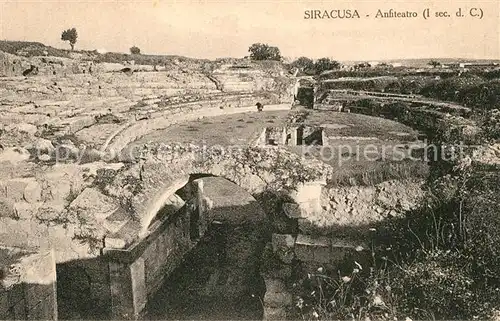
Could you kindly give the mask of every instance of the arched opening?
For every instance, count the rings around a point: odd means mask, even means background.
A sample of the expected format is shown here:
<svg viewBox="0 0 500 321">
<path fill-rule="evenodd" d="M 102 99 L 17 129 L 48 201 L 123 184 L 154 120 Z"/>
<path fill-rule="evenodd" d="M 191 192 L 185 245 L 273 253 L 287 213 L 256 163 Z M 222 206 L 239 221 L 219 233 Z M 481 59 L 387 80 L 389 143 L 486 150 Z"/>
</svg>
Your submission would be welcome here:
<svg viewBox="0 0 500 321">
<path fill-rule="evenodd" d="M 190 220 L 190 239 L 197 244 L 184 257 L 181 264 L 165 278 L 164 282 L 155 295 L 149 298 L 146 313 L 146 319 L 246 319 L 251 320 L 262 319 L 263 315 L 262 301 L 265 293 L 265 283 L 260 273 L 260 261 L 268 236 L 266 216 L 259 204 L 247 191 L 226 179 L 209 174 L 199 173 L 190 175 L 186 185 L 176 191 L 175 195 L 186 203 L 179 211 L 186 211 Z M 203 197 L 210 199 L 213 203 L 205 233 L 200 233 L 200 229 L 204 231 L 202 220 L 206 219 L 196 206 L 200 183 L 203 187 Z"/>
<path fill-rule="evenodd" d="M 189 218 L 189 222 L 190 240 L 194 242 L 198 241 L 201 237 L 200 224 L 200 215 L 196 200 L 195 189 L 193 185 L 193 181 L 201 178 L 208 177 L 215 177 L 211 174 L 199 173 L 190 174 L 188 182 L 186 185 L 176 191 L 175 194 L 181 198 L 185 203 L 183 210 L 187 211 Z"/>
</svg>

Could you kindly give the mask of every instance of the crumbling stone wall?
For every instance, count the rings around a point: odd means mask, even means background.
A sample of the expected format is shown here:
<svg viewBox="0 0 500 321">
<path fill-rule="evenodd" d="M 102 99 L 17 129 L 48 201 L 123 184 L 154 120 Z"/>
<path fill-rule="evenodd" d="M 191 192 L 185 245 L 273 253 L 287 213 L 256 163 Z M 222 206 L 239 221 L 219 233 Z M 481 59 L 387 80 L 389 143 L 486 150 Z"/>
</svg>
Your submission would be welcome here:
<svg viewBox="0 0 500 321">
<path fill-rule="evenodd" d="M 0 278 L 0 319 L 33 320 L 41 319 L 50 320 L 57 320 L 56 281 L 55 263 L 54 259 L 53 252 L 29 252 L 18 249 L 1 247 L 0 250 L 0 257 L 1 263 L 6 265 L 2 266 L 2 272 Z"/>
<path fill-rule="evenodd" d="M 111 317 L 115 319 L 134 319 L 143 315 L 148 299 L 154 295 L 167 277 L 179 266 L 187 252 L 193 248 L 196 242 L 190 238 L 190 216 L 183 208 L 165 219 L 144 239 L 123 250 L 105 249 L 105 259 L 109 261 L 109 273 L 111 300 Z"/>
<path fill-rule="evenodd" d="M 78 260 L 57 264 L 57 297 L 59 318 L 64 320 L 75 319 L 108 319 L 111 315 L 111 298 L 108 262 L 102 257 L 98 257 L 93 259 Z"/>
</svg>

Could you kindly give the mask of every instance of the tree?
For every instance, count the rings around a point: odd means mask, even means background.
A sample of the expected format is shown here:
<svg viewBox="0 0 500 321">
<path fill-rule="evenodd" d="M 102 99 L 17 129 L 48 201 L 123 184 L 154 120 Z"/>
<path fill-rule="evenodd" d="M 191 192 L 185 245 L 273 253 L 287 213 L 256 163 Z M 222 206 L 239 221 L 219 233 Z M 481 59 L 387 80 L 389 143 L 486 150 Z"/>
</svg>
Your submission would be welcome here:
<svg viewBox="0 0 500 321">
<path fill-rule="evenodd" d="M 130 49 L 130 53 L 136 55 L 140 54 L 140 48 L 139 48 L 136 46 L 132 46 Z"/>
<path fill-rule="evenodd" d="M 280 51 L 277 47 L 270 46 L 267 44 L 255 43 L 250 46 L 248 50 L 250 53 L 250 58 L 253 60 L 274 60 L 279 61 L 282 59 Z"/>
<path fill-rule="evenodd" d="M 310 72 L 314 72 L 314 63 L 312 59 L 305 57 L 301 57 L 297 59 L 290 64 L 292 67 L 297 68 L 302 71 L 306 73 Z"/>
<path fill-rule="evenodd" d="M 320 58 L 315 62 L 314 67 L 316 74 L 320 74 L 325 71 L 330 70 L 337 69 L 341 66 L 339 62 L 332 60 L 329 58 Z"/>
<path fill-rule="evenodd" d="M 76 44 L 78 35 L 75 27 L 70 29 L 68 29 L 62 32 L 61 39 L 61 40 L 65 41 L 69 41 L 70 47 L 71 45 L 71 50 L 74 50 L 74 45 Z"/>
<path fill-rule="evenodd" d="M 433 67 L 434 68 L 439 67 L 437 66 L 441 66 L 441 63 L 435 60 L 432 60 L 427 64 Z"/>
</svg>

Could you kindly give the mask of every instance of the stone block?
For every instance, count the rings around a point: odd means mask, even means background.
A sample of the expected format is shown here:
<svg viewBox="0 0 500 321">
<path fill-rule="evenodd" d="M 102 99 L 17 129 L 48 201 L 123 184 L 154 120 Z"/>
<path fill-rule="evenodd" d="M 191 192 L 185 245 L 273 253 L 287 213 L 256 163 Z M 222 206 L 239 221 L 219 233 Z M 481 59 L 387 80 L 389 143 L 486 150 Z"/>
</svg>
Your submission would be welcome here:
<svg viewBox="0 0 500 321">
<path fill-rule="evenodd" d="M 283 205 L 283 209 L 287 217 L 294 219 L 300 218 L 304 217 L 305 213 L 305 212 L 302 211 L 299 205 L 300 204 L 292 203 L 284 203 Z"/>
<path fill-rule="evenodd" d="M 12 318 L 12 316 L 10 316 L 10 310 L 9 312 L 10 306 L 8 298 L 8 292 L 6 291 L 4 291 L 0 293 L 0 319 L 2 319 L 3 320 Z"/>
<path fill-rule="evenodd" d="M 291 293 L 287 292 L 266 292 L 263 300 L 264 304 L 264 307 L 270 307 L 281 308 L 291 306 L 293 298 Z"/>
<path fill-rule="evenodd" d="M 277 257 L 283 262 L 289 264 L 294 260 L 295 254 L 293 250 L 295 239 L 292 235 L 286 234 L 272 234 L 272 244 L 274 253 L 276 253 Z"/>
<path fill-rule="evenodd" d="M 300 261 L 308 261 L 313 262 L 326 263 L 330 262 L 331 256 L 331 243 L 329 238 L 323 237 L 312 237 L 307 235 L 299 234 L 297 237 L 295 244 L 295 253 L 297 257 Z"/>
<path fill-rule="evenodd" d="M 112 319 L 134 319 L 134 303 L 130 271 L 130 267 L 126 264 L 111 262 L 109 263 L 110 281 L 110 291 L 112 299 Z"/>
<path fill-rule="evenodd" d="M 45 300 L 46 297 L 50 296 L 54 289 L 52 284 L 47 285 L 43 284 L 26 284 L 25 289 L 25 297 L 27 309 L 29 310 L 33 308 Z"/>
<path fill-rule="evenodd" d="M 94 299 L 100 303 L 98 304 L 106 305 L 106 306 L 110 304 L 111 302 L 111 297 L 110 288 L 109 284 L 97 283 L 93 282 L 92 284 L 91 282 L 91 292 L 93 299 Z"/>
<path fill-rule="evenodd" d="M 117 232 L 125 226 L 128 222 L 128 220 L 124 221 L 111 221 L 107 219 L 105 219 L 102 223 L 104 228 L 112 234 Z"/>
<path fill-rule="evenodd" d="M 342 247 L 332 247 L 330 257 L 330 262 L 338 264 L 345 260 L 347 253 L 348 255 L 349 250 L 348 248 Z"/>
<path fill-rule="evenodd" d="M 314 223 L 310 220 L 306 218 L 300 218 L 296 221 L 298 221 L 298 228 L 301 233 L 308 234 L 312 234 L 317 233 L 317 229 Z"/>
<path fill-rule="evenodd" d="M 104 240 L 104 244 L 106 248 L 122 249 L 126 248 L 126 247 L 128 244 L 127 240 L 117 237 L 110 237 L 106 236 Z"/>
<path fill-rule="evenodd" d="M 314 262 L 324 263 L 328 263 L 332 262 L 333 257 L 332 256 L 332 248 L 330 247 L 317 246 L 313 246 L 313 254 Z"/>
<path fill-rule="evenodd" d="M 118 207 L 114 200 L 107 196 L 103 194 L 95 188 L 86 188 L 70 204 L 70 208 L 77 208 L 82 209 L 86 212 L 95 217 L 100 221 L 105 219 L 116 211 Z"/>
<path fill-rule="evenodd" d="M 312 274 L 317 274 L 319 273 L 324 274 L 329 272 L 335 274 L 337 273 L 338 269 L 338 265 L 337 265 L 330 263 L 309 262 L 311 261 L 307 262 L 301 262 L 300 266 L 300 270 L 303 275 Z"/>
<path fill-rule="evenodd" d="M 266 278 L 264 279 L 266 287 L 266 292 L 282 292 L 286 291 L 286 286 L 284 281 L 279 279 L 271 278 Z"/>
<path fill-rule="evenodd" d="M 137 316 L 145 307 L 147 302 L 147 290 L 145 276 L 145 268 L 144 259 L 140 258 L 131 264 L 130 268 L 132 287 L 133 296 L 134 312 Z"/>
<path fill-rule="evenodd" d="M 295 239 L 292 235 L 288 234 L 278 234 L 274 233 L 273 235 L 272 233 L 272 239 L 273 251 L 277 251 L 281 249 L 288 249 L 293 248 L 293 247 L 295 243 Z"/>
<path fill-rule="evenodd" d="M 24 190 L 23 197 L 26 202 L 31 203 L 35 203 L 41 200 L 42 190 L 41 186 L 40 185 L 37 181 L 34 180 L 29 182 L 26 186 Z"/>
<path fill-rule="evenodd" d="M 16 284 L 8 291 L 8 295 L 10 306 L 12 306 L 16 304 L 24 299 L 24 284 Z"/>
<path fill-rule="evenodd" d="M 56 320 L 55 309 L 55 301 L 52 296 L 48 296 L 39 301 L 37 305 L 33 307 L 28 308 L 27 313 L 27 320 Z"/>
<path fill-rule="evenodd" d="M 261 274 L 266 278 L 272 278 L 284 280 L 288 280 L 292 275 L 292 265 L 286 264 L 282 264 L 270 269 L 265 270 L 267 271 L 261 271 Z"/>
<path fill-rule="evenodd" d="M 43 203 L 40 202 L 32 204 L 25 202 L 17 202 L 13 204 L 15 213 L 16 213 L 16 217 L 22 220 L 28 220 L 35 216 L 35 215 L 38 211 L 38 210 Z"/>
<path fill-rule="evenodd" d="M 13 309 L 14 319 L 19 320 L 23 320 L 27 319 L 26 308 L 26 304 L 24 299 L 23 299 L 15 304 L 14 303 Z"/>
<path fill-rule="evenodd" d="M 6 197 L 11 200 L 16 201 L 22 201 L 24 198 L 24 192 L 27 186 L 30 181 L 29 179 L 14 179 L 8 181 L 4 183 L 5 193 Z"/>
<path fill-rule="evenodd" d="M 27 320 L 35 320 L 50 319 L 44 317 L 43 314 L 44 307 L 42 306 L 44 305 L 42 301 L 41 300 L 33 307 L 29 307 L 27 311 Z"/>
<path fill-rule="evenodd" d="M 3 197 L 0 197 L 0 218 L 4 217 L 7 218 L 16 218 L 18 217 L 15 209 L 14 201 L 7 199 Z"/>
</svg>

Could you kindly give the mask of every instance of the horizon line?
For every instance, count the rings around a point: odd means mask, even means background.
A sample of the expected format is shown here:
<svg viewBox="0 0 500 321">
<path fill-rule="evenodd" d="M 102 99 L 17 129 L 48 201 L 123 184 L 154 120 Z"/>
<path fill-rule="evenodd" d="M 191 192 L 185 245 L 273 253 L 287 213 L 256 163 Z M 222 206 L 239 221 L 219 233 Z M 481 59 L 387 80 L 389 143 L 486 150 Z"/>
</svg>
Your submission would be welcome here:
<svg viewBox="0 0 500 321">
<path fill-rule="evenodd" d="M 282 53 L 281 57 L 294 60 L 301 57 L 306 57 L 313 60 L 324 58 L 328 58 L 340 62 L 371 62 L 375 61 L 386 62 L 390 61 L 394 62 L 398 60 L 404 61 L 405 60 L 438 60 L 442 59 L 463 60 L 491 60 L 500 61 L 500 57 L 469 57 L 465 56 L 459 57 L 444 56 L 438 57 L 410 57 L 388 58 L 375 58 L 353 59 L 337 59 L 333 56 L 317 57 L 312 57 L 305 55 L 291 56 L 283 55 Z M 208 60 L 225 59 L 244 59 L 245 56 L 240 57 L 228 56 L 222 56 L 210 58 L 204 57 L 189 56 L 181 54 L 171 53 L 142 53 L 141 51 L 140 55 L 149 56 L 174 56 L 192 59 Z M 16 40 L 2 39 L 0 41 L 9 42 L 14 42 L 39 43 L 46 47 L 55 48 L 53 49 L 72 52 L 71 49 L 64 48 L 48 45 L 40 41 L 32 40 Z M 129 52 L 108 50 L 104 49 L 106 53 L 112 53 L 130 55 L 132 54 Z M 86 51 L 98 51 L 101 49 L 90 49 L 82 48 L 73 50 L 73 52 Z"/>
</svg>

